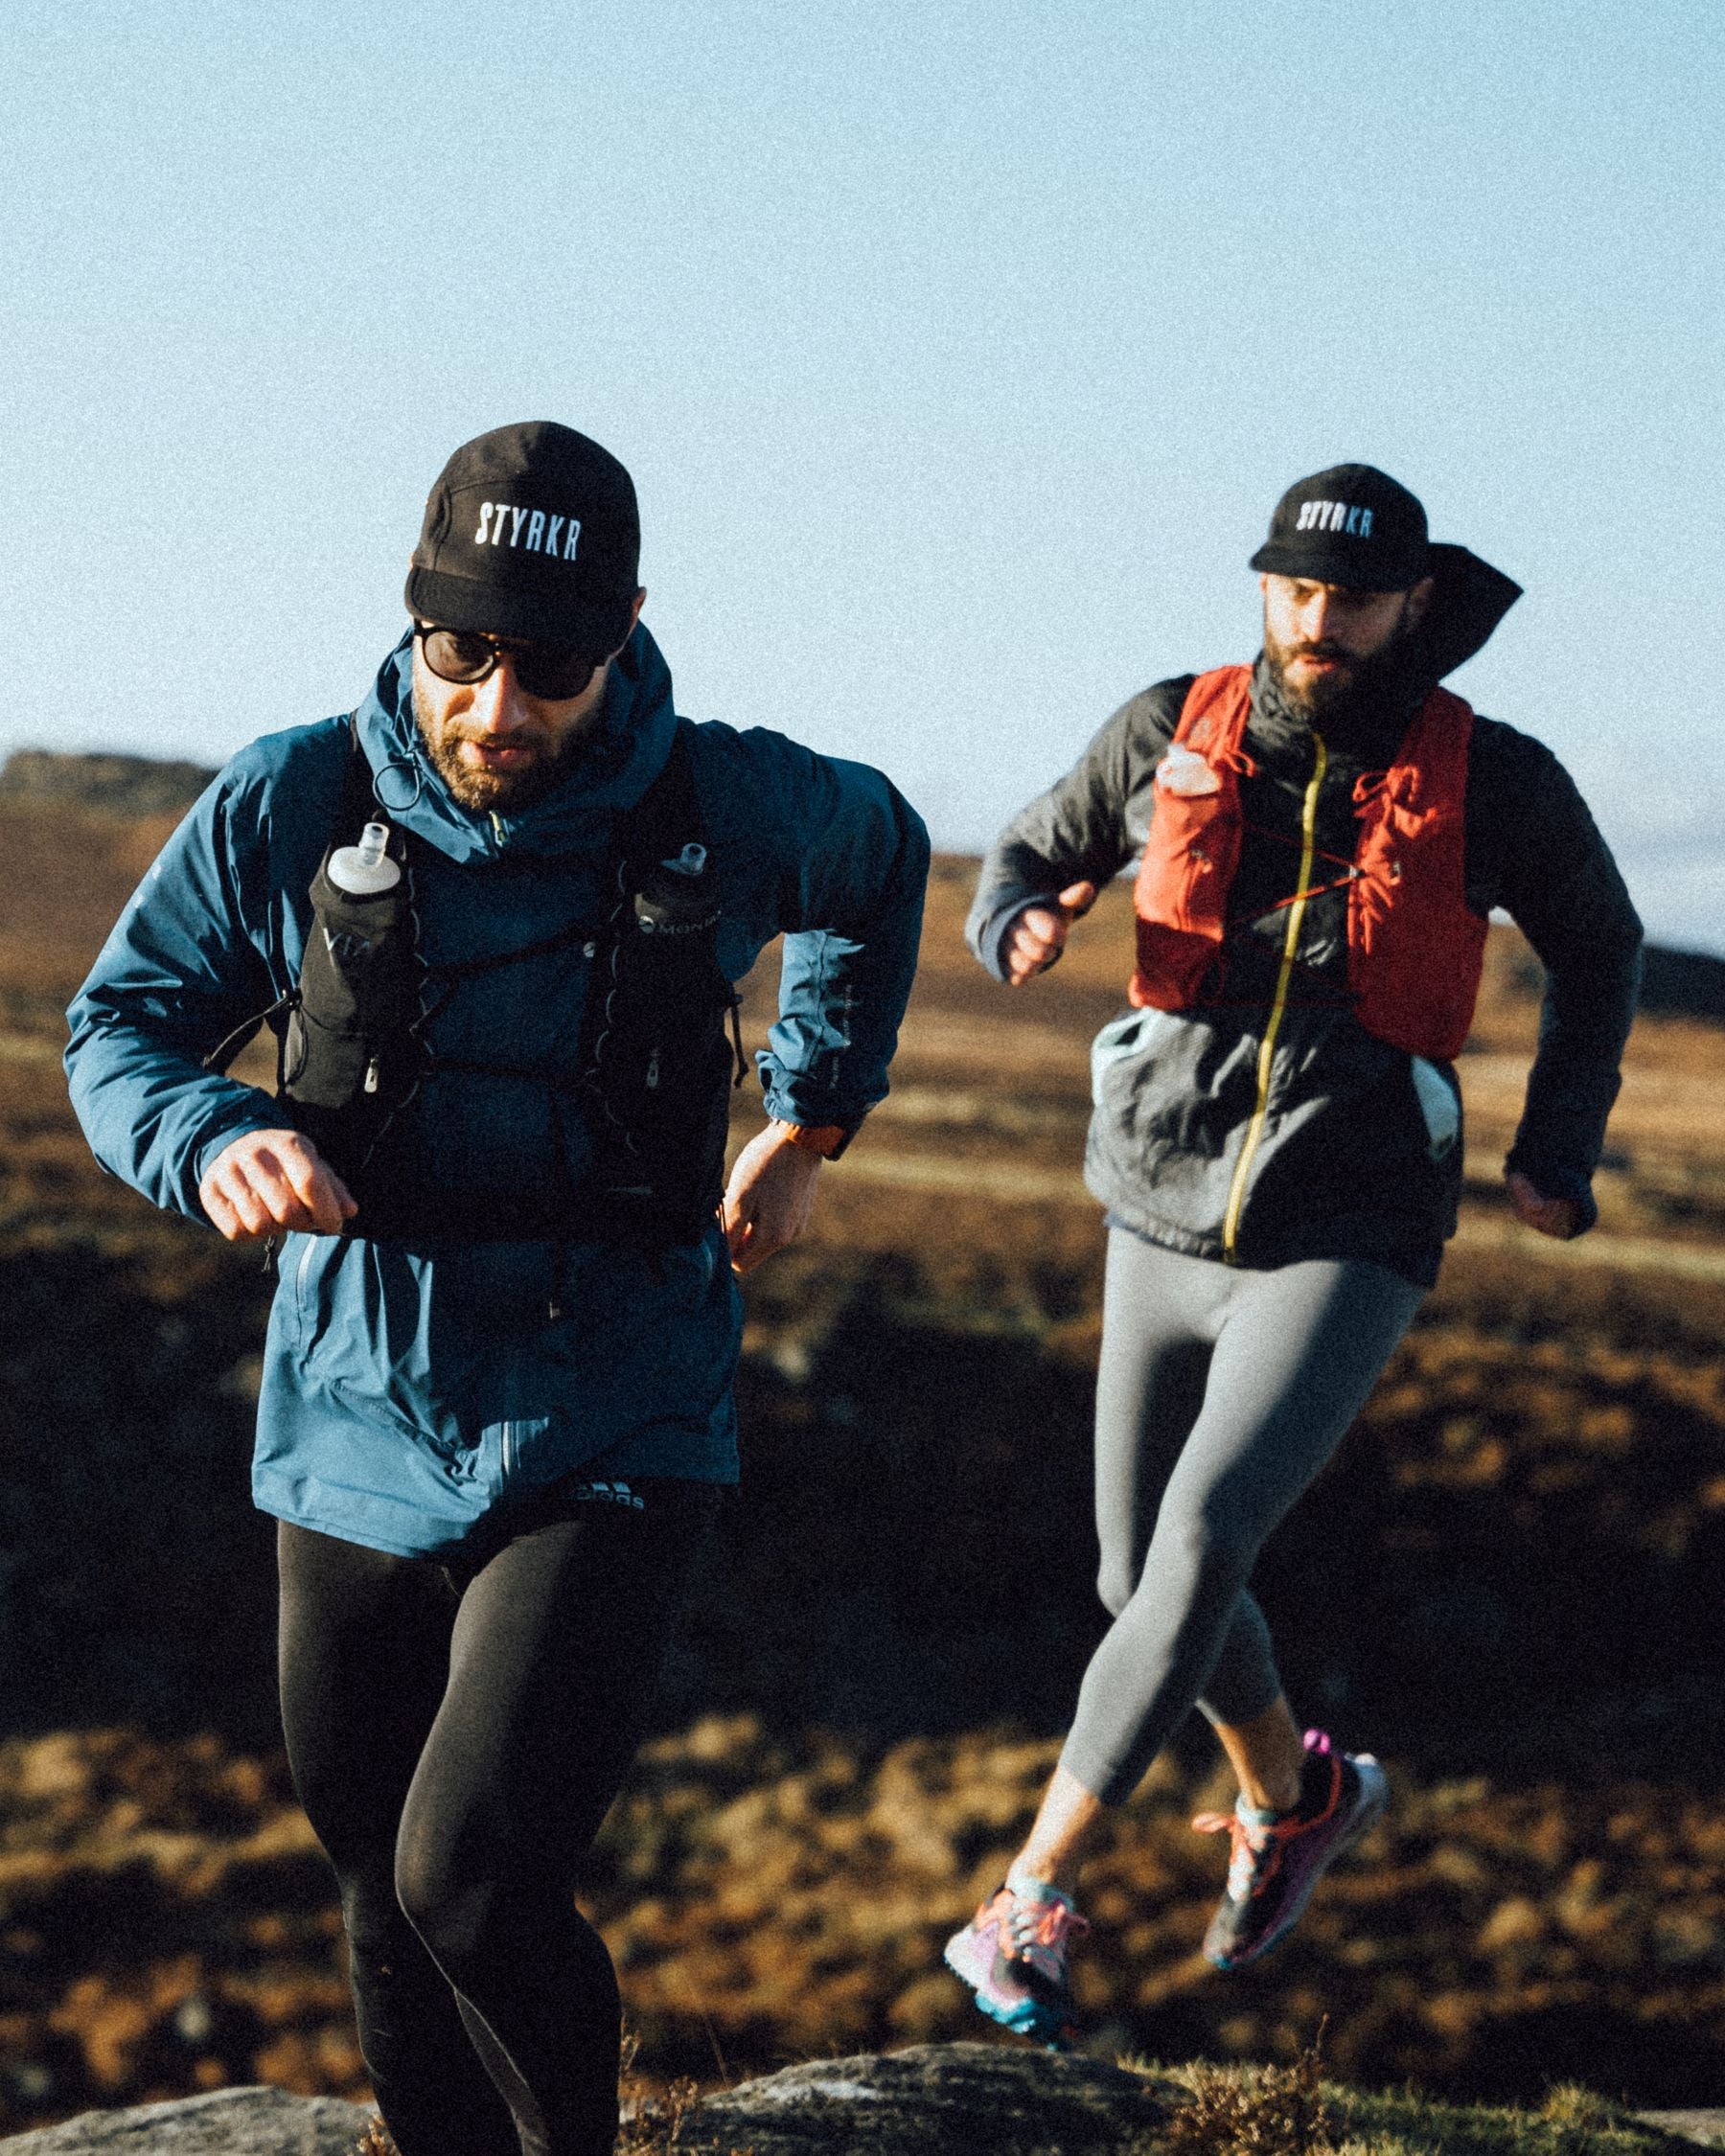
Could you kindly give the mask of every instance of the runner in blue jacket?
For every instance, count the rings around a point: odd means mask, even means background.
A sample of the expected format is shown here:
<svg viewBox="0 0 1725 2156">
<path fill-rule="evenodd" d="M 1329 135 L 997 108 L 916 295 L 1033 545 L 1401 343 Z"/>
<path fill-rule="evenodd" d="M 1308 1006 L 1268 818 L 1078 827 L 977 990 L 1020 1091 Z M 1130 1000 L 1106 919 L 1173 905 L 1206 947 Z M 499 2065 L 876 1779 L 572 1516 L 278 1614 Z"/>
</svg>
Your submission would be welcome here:
<svg viewBox="0 0 1725 2156">
<path fill-rule="evenodd" d="M 587 2156 L 614 2145 L 618 1997 L 605 1946 L 572 1907 L 573 1873 L 626 1772 L 686 1581 L 737 1460 L 732 1392 L 741 1314 L 735 1280 L 805 1225 L 817 1175 L 881 1097 L 914 965 L 929 846 L 917 815 L 878 771 L 814 754 L 778 734 L 678 720 L 665 662 L 640 621 L 635 495 L 622 465 L 569 428 L 541 422 L 494 430 L 455 452 L 432 492 L 406 592 L 413 622 L 356 713 L 257 740 L 215 779 L 131 899 L 71 1010 L 71 1094 L 97 1158 L 157 1203 L 280 1249 L 259 1408 L 254 1497 L 280 1524 L 283 1719 L 298 1791 L 339 1878 L 362 2045 L 380 2108 L 403 2156 Z M 771 1122 L 740 1155 L 718 1205 L 730 986 L 784 932 L 779 1018 L 758 1061 Z M 284 1098 L 222 1074 L 222 1057 L 261 1015 L 281 1037 Z"/>
</svg>

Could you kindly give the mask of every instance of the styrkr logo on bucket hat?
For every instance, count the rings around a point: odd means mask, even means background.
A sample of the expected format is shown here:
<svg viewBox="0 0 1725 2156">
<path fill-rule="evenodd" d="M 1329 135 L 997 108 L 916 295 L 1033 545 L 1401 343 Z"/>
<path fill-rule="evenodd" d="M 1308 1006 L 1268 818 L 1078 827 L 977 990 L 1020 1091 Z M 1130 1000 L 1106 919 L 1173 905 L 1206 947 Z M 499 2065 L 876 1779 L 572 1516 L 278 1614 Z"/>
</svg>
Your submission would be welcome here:
<svg viewBox="0 0 1725 2156">
<path fill-rule="evenodd" d="M 1371 590 L 1405 590 L 1428 572 L 1429 552 L 1426 512 L 1416 496 L 1374 467 L 1348 463 L 1328 469 L 1289 487 L 1275 509 L 1267 540 L 1251 559 L 1254 570 Z"/>
<path fill-rule="evenodd" d="M 417 619 L 450 628 L 568 645 L 599 658 L 618 649 L 628 635 L 638 569 L 639 525 L 634 487 L 624 466 L 595 442 L 558 423 L 540 421 L 501 426 L 468 442 L 451 454 L 430 493 L 405 588 L 406 605 Z"/>
</svg>

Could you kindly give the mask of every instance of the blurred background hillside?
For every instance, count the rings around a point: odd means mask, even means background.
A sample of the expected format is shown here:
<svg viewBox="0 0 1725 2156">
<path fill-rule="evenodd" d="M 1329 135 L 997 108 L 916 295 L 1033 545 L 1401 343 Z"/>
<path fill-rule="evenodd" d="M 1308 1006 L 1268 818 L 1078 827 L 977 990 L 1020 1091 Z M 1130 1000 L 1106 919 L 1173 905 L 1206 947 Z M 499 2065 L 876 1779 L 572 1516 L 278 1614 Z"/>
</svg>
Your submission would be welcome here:
<svg viewBox="0 0 1725 2156">
<path fill-rule="evenodd" d="M 1716 1590 L 1725 1550 L 1725 1123 L 1718 1082 L 1725 963 L 1656 952 L 1590 1239 L 1559 1249 L 1515 1228 L 1498 1192 L 1537 1015 L 1538 962 L 1503 929 L 1466 1057 L 1468 1204 L 1441 1283 L 1340 1456 L 1268 1550 L 1258 1576 L 1299 1709 L 1392 1762 L 1392 1815 L 1266 1970 L 1222 1980 L 1196 1957 L 1220 1859 L 1185 1823 L 1214 1767 L 1196 1729 L 1128 1810 L 1095 1875 L 1080 1994 L 1097 2043 L 1163 2056 L 1292 2056 L 1327 2013 L 1329 2059 L 1350 2078 L 1521 2097 L 1567 2075 L 1652 2104 L 1714 2099 L 1725 2069 L 1725 1671 Z M 589 1869 L 652 2071 L 720 2077 L 844 2048 L 978 2033 L 938 1942 L 996 1879 L 1031 1808 L 1101 1617 L 1091 1591 L 1089 1407 L 1100 1290 L 1100 1221 L 1079 1182 L 1090 1033 L 1119 1005 L 1129 899 L 1111 890 L 1054 975 L 1013 998 L 983 977 L 958 940 L 975 864 L 937 862 L 921 973 L 888 1101 L 824 1185 L 813 1236 L 751 1281 L 743 1387 L 746 1475 L 673 1666 L 651 1744 Z M 333 1895 L 276 1753 L 269 1527 L 247 1502 L 249 1426 L 269 1279 L 208 1232 L 160 1216 L 94 1168 L 69 1113 L 58 1068 L 64 1003 L 199 776 L 192 766 L 19 753 L 0 780 L 0 2133 L 86 2107 L 249 2079 L 358 2094 Z M 771 963 L 749 988 L 749 1032 L 765 1031 Z"/>
</svg>

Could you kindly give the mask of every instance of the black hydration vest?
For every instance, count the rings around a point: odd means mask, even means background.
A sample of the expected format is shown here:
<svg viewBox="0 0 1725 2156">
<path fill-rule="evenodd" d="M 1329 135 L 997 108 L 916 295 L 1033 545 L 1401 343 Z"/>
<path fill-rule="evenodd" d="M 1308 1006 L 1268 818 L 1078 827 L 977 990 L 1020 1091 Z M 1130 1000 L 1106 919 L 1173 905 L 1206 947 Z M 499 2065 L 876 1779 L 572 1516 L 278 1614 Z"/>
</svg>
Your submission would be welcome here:
<svg viewBox="0 0 1725 2156">
<path fill-rule="evenodd" d="M 616 1242 L 646 1250 L 699 1243 L 712 1223 L 723 1190 L 729 1090 L 748 1075 L 737 1022 L 738 998 L 715 953 L 723 906 L 695 789 L 685 722 L 678 722 L 666 765 L 638 802 L 618 817 L 606 871 L 607 912 L 502 955 L 445 965 L 428 964 L 417 948 L 413 874 L 424 842 L 392 826 L 389 851 L 402 872 L 391 890 L 356 897 L 330 877 L 331 857 L 385 814 L 376 807 L 371 769 L 353 735 L 334 835 L 310 886 L 313 919 L 296 989 L 220 1044 L 208 1063 L 222 1069 L 263 1021 L 278 1035 L 278 1095 L 349 1186 L 359 1209 L 344 1232 L 373 1240 L 523 1240 Z M 425 1082 L 440 1071 L 522 1080 L 556 1093 L 549 1125 L 559 1132 L 569 1100 L 591 1141 L 586 1170 L 577 1177 L 564 1160 L 532 1197 L 494 1201 L 429 1190 L 412 1171 L 410 1148 L 392 1145 L 399 1115 Z M 468 978 L 579 945 L 592 960 L 580 1039 L 564 1070 L 439 1057 L 425 1041 L 431 1022 Z"/>
</svg>

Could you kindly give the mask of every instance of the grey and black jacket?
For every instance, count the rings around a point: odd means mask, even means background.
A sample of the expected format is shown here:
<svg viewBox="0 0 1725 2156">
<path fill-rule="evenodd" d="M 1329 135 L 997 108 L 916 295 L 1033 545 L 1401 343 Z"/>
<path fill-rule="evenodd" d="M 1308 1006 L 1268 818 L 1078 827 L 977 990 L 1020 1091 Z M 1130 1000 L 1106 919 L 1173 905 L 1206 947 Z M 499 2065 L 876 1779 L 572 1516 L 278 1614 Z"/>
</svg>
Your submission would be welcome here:
<svg viewBox="0 0 1725 2156">
<path fill-rule="evenodd" d="M 1285 902 L 1298 889 L 1302 810 L 1317 758 L 1310 725 L 1287 705 L 1260 656 L 1245 746 L 1255 769 L 1241 782 L 1245 833 L 1217 1000 L 1184 1013 L 1130 1009 L 1104 1027 L 1092 1049 L 1094 1098 L 1085 1179 L 1115 1223 L 1184 1253 L 1263 1268 L 1313 1257 L 1370 1258 L 1428 1286 L 1457 1218 L 1462 1162 L 1460 1089 L 1453 1067 L 1426 1064 L 1365 1032 L 1347 995 L 1346 889 L 1309 899 L 1265 1087 L 1261 1052 L 1289 928 Z M 1576 1200 L 1586 1227 L 1598 1217 L 1590 1192 L 1637 993 L 1641 928 L 1618 869 L 1572 779 L 1544 745 L 1498 721 L 1476 719 L 1468 760 L 1464 893 L 1478 914 L 1503 907 L 1521 928 L 1548 972 L 1539 1044 L 1508 1165 L 1527 1174 L 1544 1195 Z M 1152 782 L 1194 677 L 1164 680 L 1131 700 L 1104 725 L 1072 770 L 1015 817 L 987 856 L 966 933 L 976 955 L 1000 978 L 1003 932 L 1018 910 L 1084 878 L 1102 884 L 1141 854 L 1154 804 Z M 1354 787 L 1362 772 L 1385 768 L 1428 687 L 1483 645 L 1518 589 L 1462 549 L 1445 547 L 1420 654 L 1400 694 L 1324 739 L 1329 760 L 1317 803 L 1315 887 L 1340 875 L 1355 847 Z"/>
</svg>

